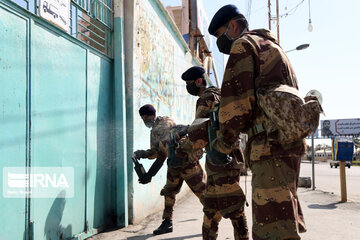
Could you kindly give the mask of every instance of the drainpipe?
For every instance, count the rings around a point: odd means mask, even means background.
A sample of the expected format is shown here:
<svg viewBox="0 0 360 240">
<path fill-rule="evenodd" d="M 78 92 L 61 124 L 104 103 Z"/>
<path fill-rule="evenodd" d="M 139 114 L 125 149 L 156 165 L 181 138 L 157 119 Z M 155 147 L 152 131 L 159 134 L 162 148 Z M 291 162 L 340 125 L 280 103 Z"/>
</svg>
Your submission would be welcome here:
<svg viewBox="0 0 360 240">
<path fill-rule="evenodd" d="M 133 148 L 134 142 L 134 133 L 133 102 L 133 80 L 134 58 L 135 58 L 134 53 L 135 52 L 134 47 L 135 38 L 136 34 L 134 25 L 135 19 L 135 0 L 124 0 L 124 42 L 125 64 L 125 71 L 126 97 L 126 115 L 127 113 L 126 123 L 127 151 L 128 159 L 131 159 L 131 156 L 134 150 Z M 128 177 L 128 222 L 132 225 L 134 217 L 133 200 L 134 196 L 133 177 L 133 165 L 131 161 L 127 165 Z"/>
<path fill-rule="evenodd" d="M 124 21 L 123 0 L 114 1 L 114 95 L 115 119 L 114 123 L 115 131 L 115 167 L 114 171 L 115 175 L 115 180 L 113 192 L 115 193 L 115 205 L 116 225 L 120 227 L 124 227 L 128 225 L 128 201 L 127 160 L 126 127 L 125 87 L 124 62 L 124 48 L 123 44 L 124 28 Z"/>
</svg>

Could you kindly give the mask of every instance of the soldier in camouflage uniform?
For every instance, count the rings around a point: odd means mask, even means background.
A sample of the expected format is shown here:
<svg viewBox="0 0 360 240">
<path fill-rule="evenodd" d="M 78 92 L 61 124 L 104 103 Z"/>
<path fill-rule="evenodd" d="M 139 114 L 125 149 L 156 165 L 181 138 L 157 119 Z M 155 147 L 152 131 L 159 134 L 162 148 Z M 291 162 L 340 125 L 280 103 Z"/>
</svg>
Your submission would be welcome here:
<svg viewBox="0 0 360 240">
<path fill-rule="evenodd" d="M 155 235 L 171 232 L 173 229 L 172 224 L 173 210 L 175 203 L 175 199 L 176 195 L 180 190 L 184 180 L 196 196 L 203 202 L 203 198 L 205 191 L 205 174 L 198 160 L 202 157 L 202 151 L 198 151 L 191 155 L 191 161 L 187 160 L 187 155 L 181 155 L 181 166 L 176 168 L 168 167 L 167 174 L 167 181 L 160 194 L 165 197 L 165 206 L 162 217 L 163 221 L 159 228 L 153 231 Z M 138 150 L 134 152 L 134 157 L 138 159 L 143 158 L 153 159 L 157 158 L 146 174 L 139 181 L 140 183 L 145 184 L 149 183 L 159 170 L 168 156 L 168 148 L 170 131 L 176 128 L 176 125 L 174 121 L 168 117 L 156 116 L 156 110 L 152 105 L 148 104 L 140 108 L 139 113 L 147 127 L 152 128 L 151 133 L 151 149 L 147 150 Z"/>
<path fill-rule="evenodd" d="M 204 218 L 202 231 L 203 239 L 208 240 L 217 239 L 218 231 L 218 225 L 222 217 L 231 219 L 234 230 L 234 235 L 236 240 L 248 239 L 248 229 L 244 211 L 245 197 L 243 192 L 239 184 L 241 163 L 243 160 L 242 153 L 238 145 L 238 152 L 234 151 L 234 157 L 232 161 L 225 166 L 219 166 L 212 163 L 207 156 L 205 165 L 207 178 L 206 190 L 204 204 Z M 220 89 L 213 87 L 206 88 L 206 81 L 204 77 L 205 69 L 195 66 L 190 68 L 182 74 L 182 79 L 186 81 L 186 87 L 188 92 L 195 96 L 199 96 L 196 105 L 196 110 L 195 119 L 210 118 L 210 112 L 219 101 L 220 97 Z M 180 147 L 189 151 L 194 151 L 199 148 L 208 147 L 208 133 L 206 128 L 205 133 L 197 132 L 193 133 L 199 140 L 191 139 L 180 143 Z"/>
<path fill-rule="evenodd" d="M 286 55 L 270 31 L 263 29 L 248 31 L 248 24 L 245 18 L 234 5 L 226 5 L 215 14 L 209 26 L 209 33 L 216 37 L 219 50 L 225 54 L 230 54 L 224 75 L 222 87 L 219 113 L 220 129 L 221 135 L 213 142 L 213 146 L 222 153 L 230 153 L 232 146 L 240 132 L 248 134 L 249 138 L 245 152 L 246 160 L 250 166 L 252 173 L 252 201 L 253 223 L 252 232 L 253 239 L 300 239 L 299 233 L 306 231 L 303 216 L 297 194 L 297 185 L 300 168 L 300 159 L 307 149 L 304 140 L 300 140 L 287 146 L 283 146 L 276 142 L 270 140 L 265 131 L 264 121 L 265 117 L 263 110 L 257 105 L 256 92 L 260 87 L 282 84 L 298 88 L 296 76 Z"/>
</svg>

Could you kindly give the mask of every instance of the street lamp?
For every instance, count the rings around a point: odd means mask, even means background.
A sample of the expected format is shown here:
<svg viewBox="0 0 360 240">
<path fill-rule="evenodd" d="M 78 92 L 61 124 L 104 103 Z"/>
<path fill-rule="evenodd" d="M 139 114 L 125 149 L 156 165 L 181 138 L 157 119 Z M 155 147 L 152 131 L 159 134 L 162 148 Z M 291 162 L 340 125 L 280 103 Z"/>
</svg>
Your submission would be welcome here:
<svg viewBox="0 0 360 240">
<path fill-rule="evenodd" d="M 286 51 L 286 53 L 297 50 L 303 50 L 309 47 L 311 45 L 309 44 L 302 44 L 293 49 Z"/>
</svg>

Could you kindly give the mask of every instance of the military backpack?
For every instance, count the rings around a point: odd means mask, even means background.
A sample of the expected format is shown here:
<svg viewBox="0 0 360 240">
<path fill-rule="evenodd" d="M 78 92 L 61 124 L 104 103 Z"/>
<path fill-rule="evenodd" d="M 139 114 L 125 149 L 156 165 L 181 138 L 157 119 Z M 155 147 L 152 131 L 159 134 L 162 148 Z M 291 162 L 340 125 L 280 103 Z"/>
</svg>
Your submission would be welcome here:
<svg viewBox="0 0 360 240">
<path fill-rule="evenodd" d="M 316 96 L 310 96 L 303 98 L 301 97 L 299 92 L 296 88 L 286 85 L 278 85 L 265 88 L 261 88 L 257 90 L 256 94 L 258 106 L 262 109 L 265 114 L 265 120 L 263 123 L 263 131 L 266 131 L 268 138 L 276 141 L 284 146 L 288 145 L 294 142 L 298 141 L 315 132 L 319 124 L 320 113 L 323 113 L 321 105 Z M 256 129 L 260 126 L 255 125 Z"/>
</svg>

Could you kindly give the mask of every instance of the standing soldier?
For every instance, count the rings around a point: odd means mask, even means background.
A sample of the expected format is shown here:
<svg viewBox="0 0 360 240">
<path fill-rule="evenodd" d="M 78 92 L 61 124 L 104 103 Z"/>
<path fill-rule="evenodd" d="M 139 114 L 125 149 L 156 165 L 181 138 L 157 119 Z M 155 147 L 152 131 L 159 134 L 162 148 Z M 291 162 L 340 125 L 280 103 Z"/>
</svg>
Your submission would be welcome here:
<svg viewBox="0 0 360 240">
<path fill-rule="evenodd" d="M 196 196 L 203 202 L 203 198 L 205 190 L 205 177 L 204 172 L 198 160 L 202 157 L 203 152 L 200 150 L 191 154 L 191 161 L 187 160 L 187 155 L 182 154 L 181 156 L 177 155 L 179 164 L 173 167 L 171 166 L 171 162 L 168 158 L 167 182 L 160 194 L 165 197 L 165 208 L 163 212 L 163 222 L 153 233 L 156 235 L 167 233 L 173 231 L 172 220 L 176 194 L 179 193 L 184 180 Z M 135 151 L 133 157 L 138 159 L 143 158 L 153 159 L 157 158 L 148 171 L 139 181 L 140 183 L 145 184 L 149 183 L 159 170 L 168 156 L 168 147 L 170 139 L 170 132 L 174 132 L 174 135 L 185 135 L 186 133 L 179 134 L 178 127 L 181 125 L 176 125 L 173 120 L 168 117 L 156 116 L 156 110 L 152 105 L 148 104 L 143 106 L 139 109 L 139 113 L 145 124 L 148 128 L 152 128 L 150 141 L 151 149 L 147 150 L 139 150 Z"/>
<path fill-rule="evenodd" d="M 298 88 L 297 79 L 288 59 L 271 32 L 262 28 L 248 32 L 248 24 L 245 18 L 234 5 L 225 5 L 215 14 L 209 26 L 209 33 L 217 37 L 217 45 L 220 51 L 225 54 L 230 54 L 224 75 L 222 87 L 219 113 L 220 129 L 220 135 L 213 143 L 214 148 L 225 154 L 229 154 L 232 146 L 240 132 L 248 134 L 249 139 L 245 153 L 246 159 L 252 171 L 252 187 L 253 239 L 300 239 L 299 233 L 305 232 L 305 225 L 297 194 L 297 185 L 300 167 L 301 156 L 305 153 L 306 148 L 303 139 L 285 147 L 276 142 L 269 140 L 263 124 L 265 117 L 264 111 L 258 105 L 256 99 L 256 90 L 262 87 L 282 84 Z"/>
<path fill-rule="evenodd" d="M 245 196 L 239 184 L 241 163 L 243 159 L 239 146 L 237 157 L 227 164 L 223 165 L 218 165 L 211 162 L 207 153 L 206 164 L 207 183 L 204 204 L 204 218 L 202 231 L 203 239 L 208 240 L 217 239 L 218 231 L 218 225 L 222 217 L 231 219 L 234 230 L 234 235 L 236 240 L 248 239 L 248 229 L 244 211 Z M 204 76 L 205 70 L 201 67 L 195 66 L 190 68 L 182 74 L 182 79 L 186 81 L 186 87 L 188 92 L 192 95 L 199 97 L 196 104 L 196 119 L 205 118 L 209 119 L 211 111 L 219 101 L 220 97 L 220 89 L 213 87 L 206 88 L 206 80 Z M 192 143 L 184 141 L 180 143 L 180 147 L 192 151 L 198 148 L 197 144 L 192 139 Z M 207 128 L 205 134 L 200 143 L 208 142 Z M 201 148 L 209 144 L 205 143 Z M 195 134 L 199 137 L 201 134 Z"/>
</svg>

